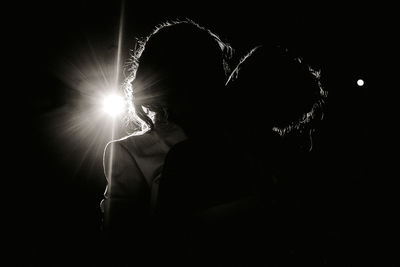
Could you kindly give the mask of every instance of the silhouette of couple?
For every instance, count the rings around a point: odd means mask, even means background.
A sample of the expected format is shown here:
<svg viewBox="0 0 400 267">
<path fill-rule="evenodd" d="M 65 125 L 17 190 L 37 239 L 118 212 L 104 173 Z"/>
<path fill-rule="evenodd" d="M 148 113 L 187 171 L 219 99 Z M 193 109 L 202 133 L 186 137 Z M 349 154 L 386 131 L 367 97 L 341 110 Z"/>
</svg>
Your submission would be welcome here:
<svg viewBox="0 0 400 267">
<path fill-rule="evenodd" d="M 127 137 L 107 143 L 104 154 L 104 168 L 107 186 L 101 205 L 105 246 L 110 248 L 111 263 L 117 266 L 173 264 L 177 266 L 262 266 L 278 262 L 282 255 L 284 239 L 279 231 L 279 210 L 276 206 L 276 178 L 274 172 L 282 138 L 294 133 L 303 134 L 311 148 L 311 132 L 316 121 L 320 120 L 326 95 L 319 82 L 319 74 L 284 48 L 267 44 L 260 44 L 244 55 L 237 55 L 235 50 L 214 33 L 189 19 L 160 24 L 146 37 L 138 40 L 130 62 L 130 73 L 123 85 L 129 105 L 127 120 L 132 131 Z"/>
</svg>

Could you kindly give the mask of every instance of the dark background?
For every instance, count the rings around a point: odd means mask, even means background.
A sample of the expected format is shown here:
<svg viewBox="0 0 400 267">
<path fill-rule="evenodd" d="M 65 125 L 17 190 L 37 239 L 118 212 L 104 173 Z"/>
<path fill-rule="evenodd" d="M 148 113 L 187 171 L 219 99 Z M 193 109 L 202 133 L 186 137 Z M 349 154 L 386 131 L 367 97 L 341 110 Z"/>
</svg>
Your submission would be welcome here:
<svg viewBox="0 0 400 267">
<path fill-rule="evenodd" d="M 146 4 L 126 0 L 121 60 L 123 64 L 128 58 L 130 49 L 134 48 L 135 37 L 145 35 L 155 25 L 169 19 L 189 17 L 217 33 L 241 54 L 263 41 L 279 42 L 302 56 L 314 67 L 321 70 L 324 87 L 329 93 L 329 102 L 324 120 L 314 137 L 314 148 L 306 158 L 288 160 L 287 179 L 294 184 L 292 198 L 304 205 L 305 217 L 311 214 L 322 241 L 321 246 L 326 246 L 325 255 L 318 255 L 326 265 L 355 266 L 376 262 L 380 266 L 392 266 L 392 258 L 390 216 L 386 212 L 390 206 L 390 179 L 375 176 L 375 144 L 372 130 L 377 124 L 373 110 L 375 95 L 378 90 L 375 76 L 378 56 L 385 39 L 384 22 L 380 18 L 386 15 L 381 9 L 363 6 L 335 5 L 330 6 L 279 4 L 224 3 L 217 6 L 203 2 L 178 5 Z M 118 31 L 121 7 L 120 1 L 54 1 L 54 3 L 18 3 L 5 7 L 3 11 L 11 16 L 4 24 L 8 29 L 3 40 L 9 50 L 4 50 L 4 56 L 11 60 L 11 72 L 7 77 L 11 85 L 6 89 L 16 101 L 16 107 L 3 113 L 18 115 L 3 119 L 11 129 L 6 131 L 5 143 L 10 161 L 6 161 L 5 179 L 11 181 L 11 186 L 6 187 L 4 198 L 8 212 L 5 220 L 11 224 L 3 231 L 10 239 L 6 246 L 12 249 L 12 266 L 101 266 L 107 256 L 107 245 L 100 239 L 100 214 L 99 205 L 105 185 L 101 159 L 102 148 L 108 140 L 106 135 L 95 148 L 89 148 L 88 138 L 65 134 L 69 114 L 74 114 L 74 109 L 86 110 L 75 101 L 84 93 L 73 88 L 69 71 L 73 67 L 84 73 L 87 69 L 86 58 L 96 58 L 100 62 L 113 63 L 118 45 Z M 360 77 L 366 84 L 361 88 L 355 83 Z"/>
</svg>

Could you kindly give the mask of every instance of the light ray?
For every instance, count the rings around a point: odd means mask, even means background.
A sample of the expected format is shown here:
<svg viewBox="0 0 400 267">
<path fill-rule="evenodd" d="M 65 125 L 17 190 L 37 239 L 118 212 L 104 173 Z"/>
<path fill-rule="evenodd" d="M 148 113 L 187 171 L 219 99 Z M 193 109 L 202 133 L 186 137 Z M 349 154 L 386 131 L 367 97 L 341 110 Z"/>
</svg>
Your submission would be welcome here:
<svg viewBox="0 0 400 267">
<path fill-rule="evenodd" d="M 125 1 L 123 0 L 121 3 L 121 12 L 119 24 L 118 43 L 117 51 L 116 68 L 116 72 L 115 83 L 116 87 L 114 88 L 118 88 L 119 82 L 120 70 L 121 52 L 122 42 L 124 23 L 124 17 L 125 5 Z"/>
<path fill-rule="evenodd" d="M 103 157 L 104 147 L 111 141 L 126 135 L 121 116 L 107 116 L 103 109 L 103 100 L 106 95 L 120 94 L 121 86 L 119 85 L 121 72 L 120 65 L 123 60 L 123 44 L 124 2 L 121 6 L 121 13 L 116 23 L 121 23 L 117 29 L 118 35 L 111 41 L 115 44 L 118 39 L 118 49 L 114 48 L 113 55 L 109 58 L 109 43 L 94 43 L 88 38 L 82 45 L 75 48 L 76 53 L 65 58 L 54 72 L 57 77 L 63 84 L 62 91 L 64 101 L 55 108 L 43 112 L 38 122 L 43 125 L 40 129 L 48 145 L 55 151 L 56 155 L 61 157 L 62 163 L 70 170 L 72 179 L 80 177 L 84 179 L 96 179 L 95 186 L 104 186 Z"/>
<path fill-rule="evenodd" d="M 97 64 L 97 69 L 101 75 L 105 84 L 106 84 L 108 88 L 110 86 L 109 81 L 107 78 L 106 72 L 104 71 L 103 66 L 99 61 L 99 60 L 95 51 L 93 47 L 89 41 L 88 40 L 88 45 L 92 54 L 92 58 L 94 59 L 96 64 Z"/>
<path fill-rule="evenodd" d="M 114 92 L 119 86 L 120 67 L 121 55 L 122 39 L 123 35 L 124 17 L 125 6 L 125 2 L 126 1 L 122 0 L 121 4 L 120 19 L 119 23 L 118 42 L 116 61 L 115 81 Z M 110 149 L 110 154 L 109 165 L 108 167 L 109 173 L 107 174 L 110 180 L 109 186 L 108 191 L 109 189 L 109 193 L 111 193 L 112 187 L 112 164 L 114 156 L 113 146 L 111 144 Z M 115 140 L 115 117 L 112 118 L 111 135 L 111 140 Z"/>
</svg>

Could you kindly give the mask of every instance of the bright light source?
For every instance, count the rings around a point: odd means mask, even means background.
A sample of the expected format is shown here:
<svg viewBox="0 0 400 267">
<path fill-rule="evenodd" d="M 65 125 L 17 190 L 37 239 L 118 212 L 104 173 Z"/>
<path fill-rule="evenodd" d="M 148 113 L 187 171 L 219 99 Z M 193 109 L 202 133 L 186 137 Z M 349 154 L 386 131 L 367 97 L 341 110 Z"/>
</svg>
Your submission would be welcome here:
<svg viewBox="0 0 400 267">
<path fill-rule="evenodd" d="M 359 86 L 363 86 L 364 85 L 364 81 L 362 79 L 358 79 L 357 82 L 358 87 Z"/>
<path fill-rule="evenodd" d="M 123 112 L 125 104 L 124 103 L 124 99 L 120 96 L 116 94 L 113 94 L 106 96 L 103 101 L 103 110 L 109 115 L 114 117 Z"/>
</svg>

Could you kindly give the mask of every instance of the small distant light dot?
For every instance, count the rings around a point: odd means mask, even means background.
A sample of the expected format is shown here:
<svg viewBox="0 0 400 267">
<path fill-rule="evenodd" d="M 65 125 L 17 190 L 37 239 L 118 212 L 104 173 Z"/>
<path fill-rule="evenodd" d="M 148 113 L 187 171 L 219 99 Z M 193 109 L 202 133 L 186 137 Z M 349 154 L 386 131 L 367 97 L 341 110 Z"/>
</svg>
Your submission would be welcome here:
<svg viewBox="0 0 400 267">
<path fill-rule="evenodd" d="M 357 82 L 358 87 L 359 86 L 363 86 L 364 85 L 364 81 L 362 79 L 358 79 Z"/>
</svg>

